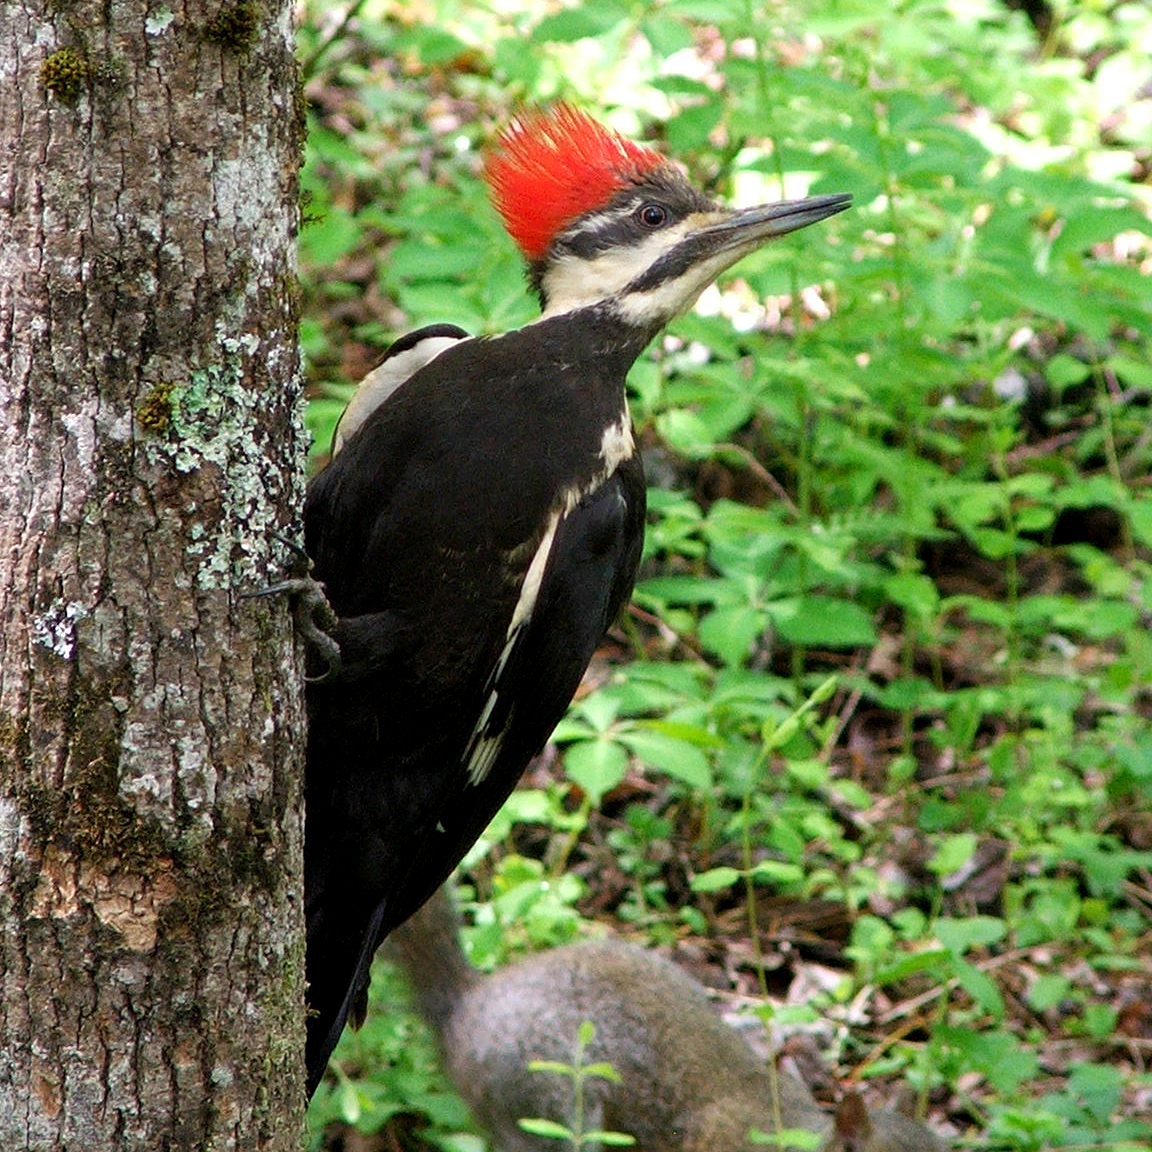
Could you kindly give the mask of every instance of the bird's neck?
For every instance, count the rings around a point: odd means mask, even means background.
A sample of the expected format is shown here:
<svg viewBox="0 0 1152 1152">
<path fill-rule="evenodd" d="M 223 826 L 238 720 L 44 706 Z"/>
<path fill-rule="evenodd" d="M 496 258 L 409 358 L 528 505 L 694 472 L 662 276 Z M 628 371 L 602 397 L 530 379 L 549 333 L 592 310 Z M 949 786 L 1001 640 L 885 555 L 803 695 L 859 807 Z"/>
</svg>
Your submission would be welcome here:
<svg viewBox="0 0 1152 1152">
<path fill-rule="evenodd" d="M 589 305 L 564 311 L 550 310 L 546 304 L 542 315 L 528 326 L 550 343 L 557 341 L 568 346 L 583 359 L 596 360 L 616 368 L 623 376 L 664 325 L 660 323 L 636 324 L 627 319 L 615 305 L 614 300 L 608 299 Z"/>
</svg>

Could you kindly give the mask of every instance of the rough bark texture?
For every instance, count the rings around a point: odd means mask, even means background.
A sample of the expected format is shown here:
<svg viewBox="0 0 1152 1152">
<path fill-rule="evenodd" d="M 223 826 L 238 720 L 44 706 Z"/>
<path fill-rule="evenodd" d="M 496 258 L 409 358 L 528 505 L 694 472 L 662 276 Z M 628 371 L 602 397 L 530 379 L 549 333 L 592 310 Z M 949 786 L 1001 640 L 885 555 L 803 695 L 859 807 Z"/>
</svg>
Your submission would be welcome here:
<svg viewBox="0 0 1152 1152">
<path fill-rule="evenodd" d="M 304 729 L 286 604 L 237 596 L 280 575 L 285 557 L 269 533 L 294 518 L 302 489 L 293 254 L 300 131 L 289 4 L 164 0 L 2 0 L 0 29 L 0 1149 L 298 1149 L 302 1114 L 301 754 Z"/>
</svg>

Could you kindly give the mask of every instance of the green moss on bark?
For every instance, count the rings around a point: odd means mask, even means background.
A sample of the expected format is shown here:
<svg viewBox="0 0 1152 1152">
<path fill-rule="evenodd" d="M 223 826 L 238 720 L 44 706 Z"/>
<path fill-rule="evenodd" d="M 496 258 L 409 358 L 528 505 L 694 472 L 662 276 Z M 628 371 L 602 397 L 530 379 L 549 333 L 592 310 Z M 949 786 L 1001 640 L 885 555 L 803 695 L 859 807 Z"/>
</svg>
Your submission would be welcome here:
<svg viewBox="0 0 1152 1152">
<path fill-rule="evenodd" d="M 260 38 L 260 25 L 263 13 L 259 5 L 248 0 L 239 0 L 238 3 L 226 6 L 204 25 L 203 34 L 205 39 L 239 55 L 246 55 L 250 53 Z"/>
<path fill-rule="evenodd" d="M 43 88 L 65 104 L 74 104 L 86 87 L 92 75 L 91 66 L 85 58 L 71 48 L 62 48 L 48 56 L 41 65 L 40 77 Z"/>
</svg>

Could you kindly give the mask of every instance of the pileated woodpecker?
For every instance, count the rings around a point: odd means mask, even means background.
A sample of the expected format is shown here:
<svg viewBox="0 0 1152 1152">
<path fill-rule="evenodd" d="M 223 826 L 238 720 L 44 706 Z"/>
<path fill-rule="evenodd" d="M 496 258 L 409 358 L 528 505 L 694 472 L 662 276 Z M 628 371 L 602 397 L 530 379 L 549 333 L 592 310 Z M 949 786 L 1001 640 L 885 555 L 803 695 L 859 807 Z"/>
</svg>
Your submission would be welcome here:
<svg viewBox="0 0 1152 1152">
<path fill-rule="evenodd" d="M 732 212 L 703 195 L 657 152 L 624 139 L 568 105 L 524 116 L 504 133 L 485 170 L 496 208 L 524 256 L 543 316 L 517 331 L 473 339 L 451 325 L 423 329 L 398 342 L 355 396 L 337 434 L 333 459 L 309 487 L 305 516 L 306 548 L 336 614 L 340 669 L 309 682 L 306 865 L 309 1092 L 314 1089 L 347 1019 L 362 1020 L 371 959 L 382 939 L 431 895 L 483 830 L 564 713 L 597 646 L 631 591 L 642 545 L 646 490 L 625 396 L 625 374 L 649 341 L 723 270 L 768 240 L 823 219 L 849 206 L 847 195 L 821 196 Z"/>
</svg>

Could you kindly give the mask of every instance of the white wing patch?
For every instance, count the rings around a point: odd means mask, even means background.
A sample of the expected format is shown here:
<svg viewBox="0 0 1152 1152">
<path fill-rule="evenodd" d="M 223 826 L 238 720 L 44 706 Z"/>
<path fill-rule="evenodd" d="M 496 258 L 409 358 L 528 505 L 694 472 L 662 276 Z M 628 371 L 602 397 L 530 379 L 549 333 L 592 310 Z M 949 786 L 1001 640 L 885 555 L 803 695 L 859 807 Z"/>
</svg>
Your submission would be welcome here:
<svg viewBox="0 0 1152 1152">
<path fill-rule="evenodd" d="M 381 364 L 362 379 L 338 422 L 333 441 L 332 456 L 338 454 L 345 444 L 375 410 L 415 373 L 448 348 L 460 342 L 460 337 L 430 337 L 422 339 L 412 347 L 387 358 Z"/>
<path fill-rule="evenodd" d="M 486 778 L 497 758 L 512 712 L 499 731 L 490 731 L 489 725 L 501 691 L 501 679 L 508 660 L 521 632 L 530 619 L 537 600 L 558 527 L 565 511 L 552 512 L 542 539 L 529 565 L 508 627 L 504 646 L 489 681 L 489 694 L 465 751 L 465 760 L 470 782 L 477 785 Z"/>
<path fill-rule="evenodd" d="M 626 405 L 618 422 L 607 427 L 603 432 L 599 454 L 603 467 L 588 484 L 565 489 L 560 495 L 556 509 L 550 515 L 541 541 L 528 567 L 506 634 L 505 644 L 488 682 L 488 696 L 465 749 L 464 758 L 470 784 L 478 784 L 486 778 L 495 763 L 514 714 L 514 705 L 510 707 L 499 730 L 492 730 L 491 723 L 502 688 L 501 682 L 504 670 L 521 633 L 532 617 L 559 525 L 580 503 L 610 478 L 621 464 L 635 453 L 635 447 L 629 411 Z"/>
<path fill-rule="evenodd" d="M 629 410 L 626 405 L 618 423 L 611 425 L 605 429 L 602 438 L 600 454 L 605 466 L 604 472 L 594 483 L 594 488 L 598 486 L 616 471 L 617 467 L 635 453 L 635 447 Z"/>
</svg>

